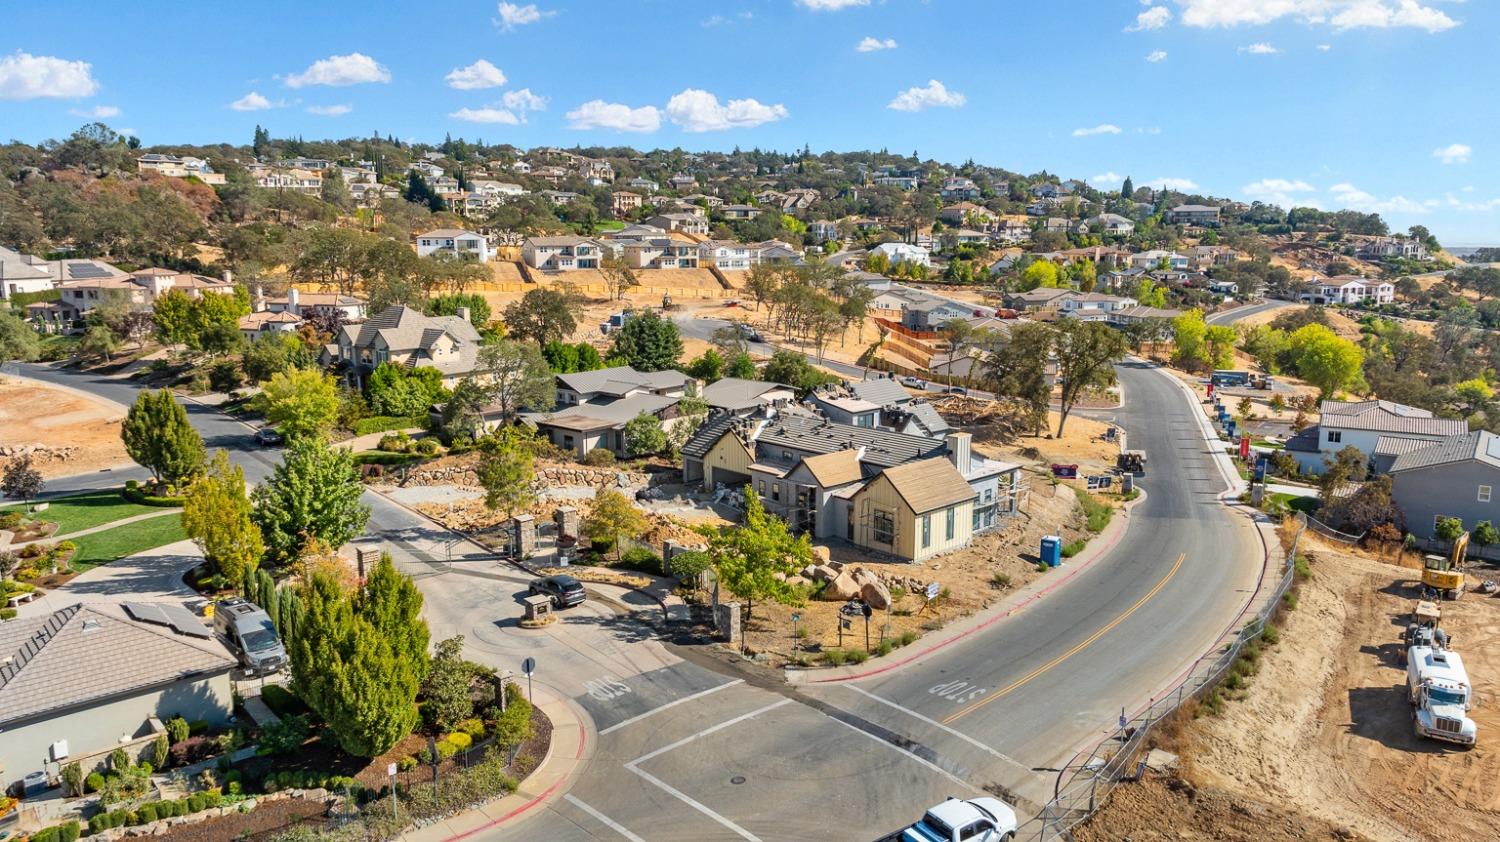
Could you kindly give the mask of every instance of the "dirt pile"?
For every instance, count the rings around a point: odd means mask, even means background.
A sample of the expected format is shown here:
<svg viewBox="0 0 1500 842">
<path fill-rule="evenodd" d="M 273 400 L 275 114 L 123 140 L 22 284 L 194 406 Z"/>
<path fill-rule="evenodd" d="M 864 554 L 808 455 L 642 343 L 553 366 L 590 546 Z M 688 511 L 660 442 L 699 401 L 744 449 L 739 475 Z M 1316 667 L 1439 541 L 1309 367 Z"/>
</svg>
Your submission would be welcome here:
<svg viewBox="0 0 1500 842">
<path fill-rule="evenodd" d="M 1265 842 L 1350 842 L 1367 839 L 1348 829 L 1308 817 L 1293 809 L 1215 788 L 1201 788 L 1179 778 L 1149 776 L 1141 782 L 1123 784 L 1111 794 L 1109 806 L 1072 833 L 1076 842 L 1130 842 L 1225 840 Z"/>
<path fill-rule="evenodd" d="M 17 457 L 30 455 L 34 465 L 47 479 L 92 471 L 130 462 L 120 438 L 120 424 L 125 411 L 117 405 L 92 399 L 72 391 L 54 387 L 30 379 L 4 378 L 0 380 L 0 469 Z"/>
</svg>

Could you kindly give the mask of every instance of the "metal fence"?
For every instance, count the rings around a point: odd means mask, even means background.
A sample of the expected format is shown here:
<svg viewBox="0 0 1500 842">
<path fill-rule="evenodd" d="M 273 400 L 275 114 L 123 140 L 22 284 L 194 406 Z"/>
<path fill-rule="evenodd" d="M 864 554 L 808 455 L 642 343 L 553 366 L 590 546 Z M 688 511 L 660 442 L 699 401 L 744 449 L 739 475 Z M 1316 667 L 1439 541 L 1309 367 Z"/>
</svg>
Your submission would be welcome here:
<svg viewBox="0 0 1500 842">
<path fill-rule="evenodd" d="M 1354 545 L 1363 539 L 1364 533 L 1356 535 L 1339 531 L 1309 516 L 1303 515 L 1303 521 L 1307 527 L 1323 537 L 1348 545 Z"/>
<path fill-rule="evenodd" d="M 1045 841 L 1072 840 L 1071 831 L 1102 805 L 1112 789 L 1123 781 L 1135 778 L 1139 772 L 1139 757 L 1153 728 L 1188 701 L 1210 690 L 1223 680 L 1246 646 L 1260 635 L 1295 579 L 1295 560 L 1301 536 L 1309 521 L 1304 515 L 1297 513 L 1297 529 L 1286 557 L 1280 579 L 1251 617 L 1228 641 L 1197 661 L 1177 685 L 1126 722 L 1114 735 L 1095 745 L 1087 759 L 1081 763 L 1068 763 L 1073 774 L 1065 780 L 1060 778 L 1055 797 L 1043 807 L 1040 813 L 1020 829 L 1020 839 Z"/>
</svg>

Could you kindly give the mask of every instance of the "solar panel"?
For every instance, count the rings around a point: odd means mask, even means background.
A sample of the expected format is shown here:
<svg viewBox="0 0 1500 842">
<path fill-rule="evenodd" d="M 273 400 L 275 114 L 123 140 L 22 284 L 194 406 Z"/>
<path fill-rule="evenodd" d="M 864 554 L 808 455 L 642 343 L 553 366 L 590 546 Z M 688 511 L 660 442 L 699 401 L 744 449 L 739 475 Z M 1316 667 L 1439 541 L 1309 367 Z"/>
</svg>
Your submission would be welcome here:
<svg viewBox="0 0 1500 842">
<path fill-rule="evenodd" d="M 97 279 L 111 276 L 110 272 L 93 263 L 69 263 L 67 267 L 69 276 L 74 279 Z"/>
<path fill-rule="evenodd" d="M 169 621 L 158 605 L 150 603 L 125 602 L 123 606 L 127 613 L 135 620 L 160 625 L 170 625 Z"/>
<path fill-rule="evenodd" d="M 125 602 L 122 606 L 132 618 L 139 621 L 168 627 L 179 633 L 194 637 L 207 638 L 211 637 L 211 632 L 198 617 L 184 607 L 178 605 L 166 604 Z"/>
</svg>

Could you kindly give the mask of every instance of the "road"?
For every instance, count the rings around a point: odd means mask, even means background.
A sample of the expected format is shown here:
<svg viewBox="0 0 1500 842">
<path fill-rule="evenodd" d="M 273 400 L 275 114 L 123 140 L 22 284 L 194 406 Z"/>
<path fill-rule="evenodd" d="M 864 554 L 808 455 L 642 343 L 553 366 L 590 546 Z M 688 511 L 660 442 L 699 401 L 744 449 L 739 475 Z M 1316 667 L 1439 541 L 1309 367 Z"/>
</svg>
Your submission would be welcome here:
<svg viewBox="0 0 1500 842">
<path fill-rule="evenodd" d="M 538 683 L 569 699 L 587 715 L 590 761 L 565 796 L 516 821 L 474 835 L 483 840 L 757 839 L 776 840 L 873 838 L 895 829 L 947 795 L 976 796 L 988 786 L 1009 793 L 1026 816 L 1049 797 L 1056 770 L 1077 748 L 1106 734 L 1123 706 L 1133 711 L 1212 644 L 1249 596 L 1259 568 L 1260 549 L 1247 525 L 1236 521 L 1215 499 L 1224 486 L 1191 414 L 1198 411 L 1166 376 L 1141 364 L 1120 366 L 1127 402 L 1116 414 L 1134 447 L 1147 451 L 1150 474 L 1140 483 L 1147 491 L 1120 546 L 1034 606 L 900 670 L 856 681 L 792 687 L 778 680 L 743 679 L 659 639 L 651 630 L 591 600 L 546 631 L 523 631 L 516 623 L 524 577 L 380 496 L 369 492 L 370 532 L 418 582 L 435 639 L 464 633 L 469 658 L 512 670 L 525 655 L 538 658 Z M 248 427 L 189 402 L 190 417 L 210 447 L 226 447 L 252 481 L 263 480 L 275 464 L 277 452 L 254 447 Z M 134 400 L 135 384 L 44 366 L 22 366 L 22 373 L 126 403 Z M 79 488 L 119 483 L 126 473 L 77 479 Z"/>
<path fill-rule="evenodd" d="M 1261 313 L 1295 306 L 1293 302 L 1268 299 L 1260 302 L 1223 311 L 1213 314 L 1206 319 L 1207 324 L 1222 325 L 1231 325 L 1251 316 Z"/>
</svg>

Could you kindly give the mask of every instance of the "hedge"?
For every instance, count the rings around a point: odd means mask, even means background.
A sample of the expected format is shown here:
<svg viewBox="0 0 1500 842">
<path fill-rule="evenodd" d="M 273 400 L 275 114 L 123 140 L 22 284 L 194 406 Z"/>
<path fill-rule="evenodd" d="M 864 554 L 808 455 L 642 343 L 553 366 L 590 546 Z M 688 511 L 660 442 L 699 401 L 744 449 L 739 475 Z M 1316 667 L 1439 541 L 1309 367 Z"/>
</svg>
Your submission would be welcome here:
<svg viewBox="0 0 1500 842">
<path fill-rule="evenodd" d="M 284 687 L 279 685 L 270 684 L 261 690 L 262 701 L 277 715 L 284 718 L 288 716 L 305 714 L 310 711 L 303 701 Z"/>
<path fill-rule="evenodd" d="M 76 842 L 80 835 L 80 826 L 78 821 L 69 821 L 62 824 L 48 827 L 33 833 L 29 837 L 32 842 Z"/>
<path fill-rule="evenodd" d="M 425 429 L 428 425 L 428 418 L 425 414 L 414 416 L 373 416 L 356 421 L 352 426 L 352 432 L 357 436 L 401 430 L 415 427 Z"/>
<path fill-rule="evenodd" d="M 89 831 L 91 835 L 113 828 L 144 824 L 162 819 L 184 816 L 221 806 L 222 796 L 219 789 L 213 788 L 180 799 L 148 802 L 134 810 L 120 809 L 96 814 L 89 820 Z M 58 837 L 57 842 L 73 842 L 65 837 Z M 76 832 L 73 839 L 77 838 Z"/>
<path fill-rule="evenodd" d="M 168 508 L 182 507 L 185 502 L 185 497 L 166 497 L 147 495 L 137 487 L 127 486 L 122 492 L 122 496 L 128 501 L 140 505 L 153 507 Z"/>
<path fill-rule="evenodd" d="M 364 465 L 369 464 L 385 466 L 400 466 L 423 460 L 425 456 L 415 453 L 399 453 L 380 451 L 364 451 L 353 454 L 353 461 L 355 465 Z"/>
</svg>

